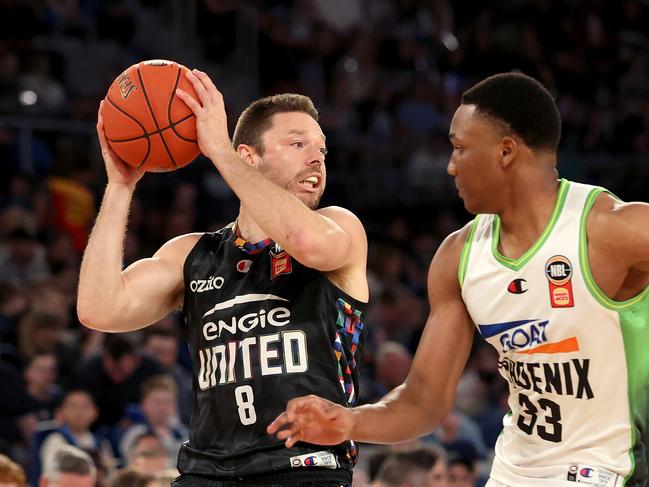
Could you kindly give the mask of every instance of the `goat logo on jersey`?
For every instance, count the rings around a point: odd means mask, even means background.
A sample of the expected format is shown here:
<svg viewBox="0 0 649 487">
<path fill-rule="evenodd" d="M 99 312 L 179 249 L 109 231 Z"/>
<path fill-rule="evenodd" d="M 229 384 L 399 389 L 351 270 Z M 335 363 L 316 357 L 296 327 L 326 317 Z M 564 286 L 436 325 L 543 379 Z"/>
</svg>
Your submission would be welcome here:
<svg viewBox="0 0 649 487">
<path fill-rule="evenodd" d="M 546 335 L 546 330 L 549 325 L 549 320 L 529 319 L 489 324 L 479 324 L 478 328 L 481 335 L 486 339 L 497 336 L 503 353 L 510 352 L 529 355 L 541 353 L 545 354 L 566 353 L 580 350 L 576 336 L 550 343 Z"/>
<path fill-rule="evenodd" d="M 546 276 L 549 282 L 549 289 L 551 305 L 554 308 L 559 308 L 574 307 L 574 303 L 571 279 L 572 279 L 573 269 L 569 259 L 561 255 L 555 255 L 548 260 L 545 267 Z"/>
</svg>

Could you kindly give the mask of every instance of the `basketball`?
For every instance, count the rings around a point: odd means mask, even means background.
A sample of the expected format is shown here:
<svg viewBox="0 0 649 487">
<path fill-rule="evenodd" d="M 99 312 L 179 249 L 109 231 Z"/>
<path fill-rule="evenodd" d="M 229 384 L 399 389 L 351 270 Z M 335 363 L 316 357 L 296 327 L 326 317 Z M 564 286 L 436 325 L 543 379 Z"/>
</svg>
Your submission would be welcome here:
<svg viewBox="0 0 649 487">
<path fill-rule="evenodd" d="M 180 88 L 198 100 L 192 85 L 186 78 L 187 68 L 175 62 L 166 60 L 150 60 L 134 64 L 118 76 L 110 86 L 101 110 L 104 121 L 104 130 L 110 146 L 118 156 L 130 165 L 153 172 L 171 171 L 187 165 L 197 157 L 200 151 L 197 142 L 195 117 L 190 109 L 175 93 L 176 88 Z"/>
</svg>

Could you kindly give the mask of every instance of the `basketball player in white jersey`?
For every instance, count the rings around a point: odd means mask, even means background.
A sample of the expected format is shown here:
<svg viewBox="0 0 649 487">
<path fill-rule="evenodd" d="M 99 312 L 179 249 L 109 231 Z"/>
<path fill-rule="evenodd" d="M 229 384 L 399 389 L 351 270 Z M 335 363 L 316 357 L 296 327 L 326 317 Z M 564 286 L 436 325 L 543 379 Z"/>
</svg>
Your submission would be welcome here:
<svg viewBox="0 0 649 487">
<path fill-rule="evenodd" d="M 489 77 L 464 93 L 449 130 L 453 149 L 448 167 L 467 210 L 478 216 L 464 228 L 446 238 L 429 267 L 428 288 L 431 312 L 407 381 L 375 404 L 347 409 L 314 396 L 294 399 L 267 429 L 291 446 L 297 442 L 335 444 L 347 439 L 378 443 L 400 442 L 433 431 L 449 412 L 476 330 L 499 351 L 499 370 L 509 384 L 509 412 L 503 420 L 504 429 L 497 442 L 489 486 L 535 487 L 574 486 L 577 482 L 602 487 L 648 485 L 649 350 L 649 204 L 622 202 L 604 189 L 557 179 L 557 150 L 561 129 L 560 117 L 553 98 L 541 84 L 526 75 L 508 73 Z"/>
</svg>

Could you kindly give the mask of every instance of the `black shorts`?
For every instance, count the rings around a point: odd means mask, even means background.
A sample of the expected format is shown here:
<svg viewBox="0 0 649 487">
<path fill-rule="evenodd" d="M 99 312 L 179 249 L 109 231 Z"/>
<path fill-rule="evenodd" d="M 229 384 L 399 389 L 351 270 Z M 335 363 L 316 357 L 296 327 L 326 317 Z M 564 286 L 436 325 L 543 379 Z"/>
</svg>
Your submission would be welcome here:
<svg viewBox="0 0 649 487">
<path fill-rule="evenodd" d="M 351 487 L 351 472 L 344 470 L 300 470 L 239 477 L 232 477 L 219 479 L 183 474 L 174 480 L 171 487 L 268 487 Z"/>
</svg>

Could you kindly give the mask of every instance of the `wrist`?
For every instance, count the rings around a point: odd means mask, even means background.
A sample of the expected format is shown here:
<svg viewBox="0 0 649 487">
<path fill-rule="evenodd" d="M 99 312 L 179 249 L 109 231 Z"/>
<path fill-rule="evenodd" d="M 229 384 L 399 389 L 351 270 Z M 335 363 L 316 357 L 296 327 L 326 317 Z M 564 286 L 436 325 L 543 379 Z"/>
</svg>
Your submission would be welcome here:
<svg viewBox="0 0 649 487">
<path fill-rule="evenodd" d="M 360 418 L 361 412 L 360 408 L 355 407 L 348 409 L 350 415 L 350 419 L 349 430 L 347 436 L 347 440 L 354 440 L 360 436 L 359 425 L 362 424 L 362 418 Z"/>
<path fill-rule="evenodd" d="M 228 144 L 229 145 L 220 145 L 210 148 L 209 153 L 204 154 L 216 165 L 226 163 L 230 158 L 234 157 L 238 157 L 232 146 Z"/>
<path fill-rule="evenodd" d="M 135 190 L 135 183 L 127 183 L 123 181 L 111 181 L 109 180 L 104 193 L 104 198 L 112 198 L 123 199 L 130 202 Z"/>
<path fill-rule="evenodd" d="M 129 183 L 121 181 L 113 181 L 109 180 L 105 192 L 130 198 L 135 190 L 136 182 Z"/>
</svg>

